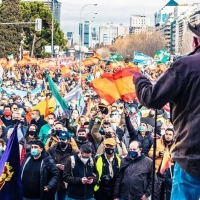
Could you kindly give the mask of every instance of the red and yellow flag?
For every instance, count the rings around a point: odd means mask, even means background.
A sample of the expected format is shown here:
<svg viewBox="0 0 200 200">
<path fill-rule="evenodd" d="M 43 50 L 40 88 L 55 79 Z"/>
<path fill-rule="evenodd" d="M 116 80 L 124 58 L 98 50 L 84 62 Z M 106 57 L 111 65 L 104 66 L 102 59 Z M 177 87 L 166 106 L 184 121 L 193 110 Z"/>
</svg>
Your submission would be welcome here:
<svg viewBox="0 0 200 200">
<path fill-rule="evenodd" d="M 170 156 L 169 151 L 167 148 L 164 153 L 164 154 L 161 166 L 160 171 L 161 174 L 164 174 L 165 170 L 171 167 L 171 160 Z"/>
<path fill-rule="evenodd" d="M 135 70 L 138 71 L 140 70 L 137 68 L 125 68 L 113 74 L 114 81 L 120 95 L 122 100 L 126 102 L 132 102 L 136 97 L 135 86 L 133 82 L 133 73 L 131 71 Z"/>
<path fill-rule="evenodd" d="M 101 78 L 98 78 L 93 81 L 92 81 L 91 85 L 94 89 L 95 91 L 100 97 L 108 102 L 108 104 L 112 104 L 113 103 L 119 99 L 120 99 L 120 96 L 117 89 L 112 75 L 107 73 L 104 73 Z"/>
</svg>

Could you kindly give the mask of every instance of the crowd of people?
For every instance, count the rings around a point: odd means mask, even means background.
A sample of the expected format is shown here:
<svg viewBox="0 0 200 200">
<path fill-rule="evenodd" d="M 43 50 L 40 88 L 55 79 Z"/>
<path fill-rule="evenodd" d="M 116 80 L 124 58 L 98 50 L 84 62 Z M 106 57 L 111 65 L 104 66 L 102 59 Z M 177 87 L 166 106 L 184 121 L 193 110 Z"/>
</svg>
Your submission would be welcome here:
<svg viewBox="0 0 200 200">
<path fill-rule="evenodd" d="M 148 115 L 144 116 L 140 110 L 137 99 L 130 103 L 126 103 L 120 100 L 109 106 L 102 104 L 100 98 L 89 85 L 86 81 L 81 87 L 88 113 L 80 114 L 76 101 L 70 104 L 71 113 L 71 117 L 58 116 L 54 113 L 49 113 L 47 117 L 42 116 L 39 110 L 32 108 L 44 99 L 52 95 L 47 82 L 47 87 L 45 92 L 43 91 L 36 94 L 31 93 L 34 89 L 41 88 L 45 77 L 45 73 L 38 72 L 36 67 L 31 66 L 27 66 L 21 69 L 16 67 L 15 70 L 4 70 L 2 78 L 0 100 L 0 115 L 1 119 L 0 134 L 0 159 L 6 149 L 6 145 L 13 131 L 15 125 L 18 124 L 17 135 L 19 143 L 22 186 L 24 200 L 79 200 L 81 199 L 90 200 L 94 199 L 99 200 L 144 200 L 150 198 L 152 193 L 153 163 L 153 134 L 155 129 L 157 135 L 157 139 L 155 177 L 154 183 L 155 187 L 154 199 L 169 200 L 172 186 L 173 164 L 164 171 L 160 170 L 165 152 L 173 148 L 175 135 L 172 125 L 164 109 L 158 110 L 158 115 L 156 115 L 154 110 L 148 110 Z M 78 83 L 76 71 L 73 75 L 65 79 L 65 92 L 61 94 L 63 97 L 75 87 Z M 52 78 L 56 84 L 60 83 L 62 76 L 59 70 L 53 72 Z M 10 93 L 5 89 L 20 90 L 28 93 L 24 96 L 19 96 L 17 92 Z M 157 120 L 157 127 L 155 127 L 155 120 Z"/>
</svg>

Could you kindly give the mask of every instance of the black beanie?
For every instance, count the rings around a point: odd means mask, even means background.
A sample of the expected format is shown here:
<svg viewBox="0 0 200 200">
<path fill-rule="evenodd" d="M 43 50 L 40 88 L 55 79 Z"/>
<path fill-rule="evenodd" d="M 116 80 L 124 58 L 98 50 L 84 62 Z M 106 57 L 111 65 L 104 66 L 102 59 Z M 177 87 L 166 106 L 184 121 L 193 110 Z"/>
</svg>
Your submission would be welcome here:
<svg viewBox="0 0 200 200">
<path fill-rule="evenodd" d="M 44 145 L 42 141 L 38 139 L 36 139 L 32 141 L 31 144 L 38 145 L 39 147 L 44 149 Z"/>
</svg>

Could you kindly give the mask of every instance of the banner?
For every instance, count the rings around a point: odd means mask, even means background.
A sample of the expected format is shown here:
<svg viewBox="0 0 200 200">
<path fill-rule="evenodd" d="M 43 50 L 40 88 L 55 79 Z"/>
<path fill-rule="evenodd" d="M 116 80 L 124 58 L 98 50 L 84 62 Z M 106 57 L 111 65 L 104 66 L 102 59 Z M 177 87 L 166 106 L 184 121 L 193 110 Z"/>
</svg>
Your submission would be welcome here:
<svg viewBox="0 0 200 200">
<path fill-rule="evenodd" d="M 134 63 L 142 64 L 143 65 L 147 65 L 153 62 L 155 60 L 153 58 L 149 56 L 142 53 L 136 52 L 134 52 Z"/>
</svg>

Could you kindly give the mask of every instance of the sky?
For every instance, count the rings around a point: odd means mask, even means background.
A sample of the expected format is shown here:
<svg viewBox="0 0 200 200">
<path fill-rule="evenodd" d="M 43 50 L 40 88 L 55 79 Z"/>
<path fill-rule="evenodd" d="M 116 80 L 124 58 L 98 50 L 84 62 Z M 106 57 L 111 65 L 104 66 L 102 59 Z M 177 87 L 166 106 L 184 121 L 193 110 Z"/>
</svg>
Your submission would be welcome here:
<svg viewBox="0 0 200 200">
<path fill-rule="evenodd" d="M 98 13 L 97 15 L 93 14 L 90 14 L 85 17 L 86 20 L 93 20 L 92 25 L 94 27 L 98 27 L 102 24 L 110 23 L 112 22 L 115 24 L 123 24 L 129 26 L 130 22 L 130 16 L 133 14 L 145 15 L 150 17 L 152 26 L 154 23 L 154 15 L 156 11 L 158 11 L 167 4 L 169 0 L 58 0 L 62 3 L 61 14 L 61 27 L 64 32 L 74 32 L 74 39 L 76 43 L 78 40 L 78 26 L 80 19 L 80 11 L 82 7 L 86 4 L 97 4 L 97 6 L 88 6 L 83 9 L 82 14 L 82 20 L 84 20 L 84 16 L 88 13 L 93 12 Z M 190 4 L 200 2 L 200 0 L 177 0 L 177 3 L 181 4 L 186 3 Z M 95 16 L 95 19 L 92 18 Z"/>
</svg>

